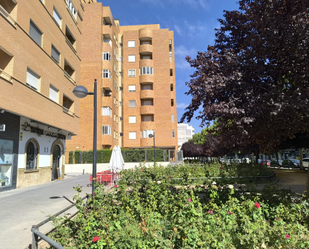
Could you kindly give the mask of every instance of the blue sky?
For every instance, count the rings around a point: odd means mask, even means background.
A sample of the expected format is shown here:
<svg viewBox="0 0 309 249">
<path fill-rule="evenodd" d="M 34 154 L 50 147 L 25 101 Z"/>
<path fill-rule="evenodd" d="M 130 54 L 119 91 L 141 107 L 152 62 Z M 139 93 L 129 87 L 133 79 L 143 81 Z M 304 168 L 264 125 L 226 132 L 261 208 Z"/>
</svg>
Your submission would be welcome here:
<svg viewBox="0 0 309 249">
<path fill-rule="evenodd" d="M 204 52 L 208 45 L 214 45 L 215 32 L 214 29 L 219 27 L 219 22 L 216 20 L 223 17 L 223 10 L 233 10 L 238 9 L 237 0 L 98 0 L 98 2 L 102 2 L 104 6 L 110 6 L 114 18 L 119 20 L 121 25 L 160 24 L 160 28 L 167 28 L 174 31 L 175 56 L 176 72 L 177 113 L 178 122 L 191 100 L 190 96 L 184 95 L 188 88 L 184 83 L 190 80 L 190 75 L 194 72 L 185 59 L 188 54 L 191 58 L 195 58 L 198 51 Z M 196 133 L 201 131 L 200 121 L 193 118 L 190 123 L 195 129 Z"/>
</svg>

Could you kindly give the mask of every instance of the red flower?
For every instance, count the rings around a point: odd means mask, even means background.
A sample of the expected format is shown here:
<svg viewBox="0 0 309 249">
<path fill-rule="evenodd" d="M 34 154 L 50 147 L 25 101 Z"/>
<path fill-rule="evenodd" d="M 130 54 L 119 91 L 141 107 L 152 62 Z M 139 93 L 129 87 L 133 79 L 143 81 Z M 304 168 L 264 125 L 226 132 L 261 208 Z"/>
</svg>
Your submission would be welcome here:
<svg viewBox="0 0 309 249">
<path fill-rule="evenodd" d="M 286 239 L 289 239 L 291 237 L 289 235 L 285 235 Z"/>
<path fill-rule="evenodd" d="M 258 203 L 256 203 L 254 204 L 256 208 L 260 208 L 260 204 Z"/>
<path fill-rule="evenodd" d="M 99 239 L 99 237 L 93 237 L 93 242 L 97 242 Z"/>
<path fill-rule="evenodd" d="M 115 185 L 114 184 L 114 188 L 117 188 L 119 186 Z"/>
</svg>

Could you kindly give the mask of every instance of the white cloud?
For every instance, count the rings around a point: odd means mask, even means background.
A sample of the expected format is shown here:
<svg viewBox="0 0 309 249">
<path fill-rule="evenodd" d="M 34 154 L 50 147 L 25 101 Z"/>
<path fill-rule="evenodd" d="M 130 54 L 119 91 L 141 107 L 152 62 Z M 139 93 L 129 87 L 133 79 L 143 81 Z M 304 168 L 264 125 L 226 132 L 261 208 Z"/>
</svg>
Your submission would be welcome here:
<svg viewBox="0 0 309 249">
<path fill-rule="evenodd" d="M 177 108 L 184 109 L 188 106 L 188 104 L 182 103 L 177 103 Z"/>
<path fill-rule="evenodd" d="M 188 49 L 188 48 L 183 45 L 179 45 L 181 46 L 176 46 L 174 50 L 175 50 L 175 54 L 176 70 L 179 69 L 190 69 L 190 65 L 189 64 L 186 60 L 186 56 L 194 57 L 197 53 L 197 50 L 193 48 Z"/>
<path fill-rule="evenodd" d="M 175 24 L 174 26 L 174 30 L 179 34 L 177 35 L 182 35 L 182 32 L 179 26 Z"/>
</svg>

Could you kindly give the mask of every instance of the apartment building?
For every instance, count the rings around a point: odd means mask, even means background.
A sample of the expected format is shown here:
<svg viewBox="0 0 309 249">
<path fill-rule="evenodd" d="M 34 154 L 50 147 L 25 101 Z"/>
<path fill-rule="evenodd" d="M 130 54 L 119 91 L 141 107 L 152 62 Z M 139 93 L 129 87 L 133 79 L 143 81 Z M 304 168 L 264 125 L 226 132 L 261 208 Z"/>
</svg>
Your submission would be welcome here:
<svg viewBox="0 0 309 249">
<path fill-rule="evenodd" d="M 195 133 L 195 131 L 193 127 L 193 126 L 183 123 L 179 123 L 178 126 L 178 148 L 180 149 L 183 143 L 188 142 L 189 139 L 193 139 L 192 138 Z"/>
<path fill-rule="evenodd" d="M 0 191 L 34 185 L 58 179 L 63 177 L 63 169 L 66 140 L 78 132 L 79 112 L 79 102 L 72 92 L 75 86 L 80 84 L 81 38 L 82 23 L 84 12 L 84 8 L 80 0 L 46 0 L 36 1 L 18 0 L 1 0 L 0 5 L 0 110 Z"/>
<path fill-rule="evenodd" d="M 115 145 L 125 148 L 149 148 L 153 146 L 153 139 L 148 136 L 154 134 L 156 147 L 175 150 L 178 146 L 177 127 L 176 94 L 174 52 L 174 39 L 173 32 L 166 29 L 161 29 L 158 24 L 151 25 L 121 26 L 119 20 L 115 20 L 109 7 L 104 6 L 100 3 L 91 2 L 85 5 L 82 40 L 81 85 L 85 86 L 89 91 L 93 91 L 93 81 L 97 78 L 98 88 L 97 104 L 98 108 L 97 135 L 97 148 L 103 148 L 112 149 Z M 80 100 L 80 119 L 79 134 L 67 142 L 67 151 L 76 150 L 92 150 L 93 124 L 93 98 L 90 96 Z"/>
</svg>

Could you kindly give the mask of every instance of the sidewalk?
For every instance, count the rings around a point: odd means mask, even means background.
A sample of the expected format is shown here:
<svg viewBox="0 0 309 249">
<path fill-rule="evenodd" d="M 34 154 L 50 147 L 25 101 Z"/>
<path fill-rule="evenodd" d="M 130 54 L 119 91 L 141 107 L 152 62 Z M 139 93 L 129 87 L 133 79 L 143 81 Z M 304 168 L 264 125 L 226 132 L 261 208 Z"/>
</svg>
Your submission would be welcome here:
<svg viewBox="0 0 309 249">
<path fill-rule="evenodd" d="M 81 175 L 73 174 L 67 175 L 64 179 L 26 188 L 12 190 L 0 193 L 0 249 L 26 249 L 32 241 L 31 226 L 37 224 L 54 214 L 71 205 L 63 196 L 67 197 L 68 199 L 72 200 L 76 192 L 73 187 L 80 185 L 83 187 L 82 197 L 86 195 L 86 193 L 91 193 L 91 187 L 87 187 L 89 180 L 89 175 Z M 44 233 L 48 232 L 52 225 L 46 225 L 39 229 Z"/>
</svg>

